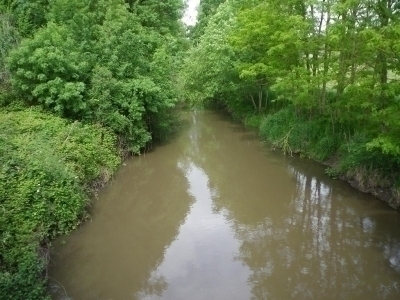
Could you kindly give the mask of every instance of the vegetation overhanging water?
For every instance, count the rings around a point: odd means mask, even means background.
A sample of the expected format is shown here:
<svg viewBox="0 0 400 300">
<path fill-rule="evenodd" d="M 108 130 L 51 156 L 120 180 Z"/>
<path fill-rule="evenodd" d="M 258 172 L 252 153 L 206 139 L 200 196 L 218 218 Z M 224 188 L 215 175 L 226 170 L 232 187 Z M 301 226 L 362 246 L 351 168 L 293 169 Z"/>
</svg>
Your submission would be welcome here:
<svg viewBox="0 0 400 300">
<path fill-rule="evenodd" d="M 237 118 L 260 129 L 261 136 L 289 154 L 298 153 L 303 157 L 311 157 L 329 165 L 324 172 L 333 178 L 344 178 L 360 189 L 378 196 L 396 209 L 400 203 L 399 181 L 400 159 L 399 91 L 400 7 L 395 0 L 333 0 L 327 1 L 279 0 L 200 0 L 198 22 L 193 26 L 185 26 L 181 20 L 184 4 L 182 0 L 147 1 L 99 0 L 36 0 L 27 2 L 3 0 L 0 4 L 0 208 L 0 296 L 5 299 L 41 299 L 45 297 L 45 287 L 50 240 L 56 236 L 74 230 L 87 216 L 86 211 L 91 191 L 109 180 L 121 161 L 121 157 L 129 153 L 139 154 L 154 141 L 167 138 L 176 128 L 175 110 L 185 105 L 201 106 L 210 105 L 221 107 Z"/>
</svg>

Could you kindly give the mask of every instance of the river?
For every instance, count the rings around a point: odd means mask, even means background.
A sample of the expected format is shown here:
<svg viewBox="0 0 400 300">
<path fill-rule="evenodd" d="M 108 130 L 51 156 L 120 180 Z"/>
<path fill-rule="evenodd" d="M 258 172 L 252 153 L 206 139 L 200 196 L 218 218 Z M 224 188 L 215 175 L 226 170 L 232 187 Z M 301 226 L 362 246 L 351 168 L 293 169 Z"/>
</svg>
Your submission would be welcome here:
<svg viewBox="0 0 400 300">
<path fill-rule="evenodd" d="M 214 112 L 200 111 L 187 114 L 184 130 L 172 141 L 156 147 L 148 153 L 129 159 L 116 175 L 112 182 L 100 192 L 91 209 L 91 218 L 76 231 L 53 242 L 54 247 L 49 272 L 49 286 L 53 299 L 94 300 L 185 300 L 344 299 L 400 299 L 400 215 L 375 198 L 357 191 L 344 182 L 331 179 L 324 173 L 324 167 L 312 161 L 283 155 L 260 143 L 255 133 L 232 121 L 227 116 Z"/>
</svg>

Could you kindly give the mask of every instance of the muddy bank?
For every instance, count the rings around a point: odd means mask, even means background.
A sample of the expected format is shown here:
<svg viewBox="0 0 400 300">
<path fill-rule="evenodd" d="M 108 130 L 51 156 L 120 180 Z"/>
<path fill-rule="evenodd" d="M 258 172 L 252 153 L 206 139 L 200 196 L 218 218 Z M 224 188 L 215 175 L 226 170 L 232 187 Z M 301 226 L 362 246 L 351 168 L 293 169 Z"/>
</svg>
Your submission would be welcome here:
<svg viewBox="0 0 400 300">
<path fill-rule="evenodd" d="M 354 188 L 364 193 L 370 194 L 376 197 L 380 200 L 384 202 L 395 210 L 399 211 L 400 205 L 400 198 L 397 190 L 390 186 L 390 183 L 386 182 L 389 186 L 383 187 L 372 184 L 375 182 L 368 179 L 372 179 L 363 172 L 364 174 L 360 176 L 355 176 L 357 170 L 352 172 L 340 173 L 337 174 L 337 178 L 344 181 L 348 183 Z M 340 160 L 337 155 L 335 155 L 326 160 L 320 163 L 335 171 L 340 164 Z M 395 186 L 392 182 L 391 186 Z M 369 173 L 373 174 L 374 172 Z"/>
<path fill-rule="evenodd" d="M 329 168 L 334 172 L 333 178 L 335 179 L 344 181 L 354 188 L 364 193 L 372 195 L 384 202 L 392 208 L 399 212 L 400 208 L 400 198 L 399 191 L 393 187 L 395 183 L 389 184 L 391 183 L 386 182 L 389 186 L 384 187 L 378 186 L 373 184 L 368 176 L 364 174 L 360 176 L 355 176 L 357 170 L 350 172 L 342 173 L 335 171 L 340 163 L 340 160 L 336 154 L 329 159 L 324 161 L 320 161 L 312 158 L 308 158 Z M 297 156 L 300 160 L 303 153 L 300 151 L 293 151 L 289 154 L 284 152 L 282 148 L 275 145 L 270 145 L 271 148 L 276 149 L 282 152 L 286 155 Z"/>
</svg>

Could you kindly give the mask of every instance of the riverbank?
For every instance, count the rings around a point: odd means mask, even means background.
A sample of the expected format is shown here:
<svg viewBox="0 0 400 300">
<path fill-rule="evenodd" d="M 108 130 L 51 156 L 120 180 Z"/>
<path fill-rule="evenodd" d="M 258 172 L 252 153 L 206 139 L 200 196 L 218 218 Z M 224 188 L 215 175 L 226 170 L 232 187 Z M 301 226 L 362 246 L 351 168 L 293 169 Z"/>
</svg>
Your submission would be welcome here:
<svg viewBox="0 0 400 300">
<path fill-rule="evenodd" d="M 28 300 L 46 299 L 47 266 L 50 260 L 51 241 L 57 236 L 66 234 L 74 230 L 88 218 L 88 209 L 92 198 L 96 197 L 98 190 L 110 180 L 124 158 L 132 153 L 124 142 L 123 137 L 119 137 L 112 131 L 97 124 L 85 124 L 78 121 L 72 121 L 55 116 L 37 107 L 27 108 L 8 106 L 0 114 L 0 197 L 0 299 L 9 300 L 21 299 Z M 158 132 L 153 132 L 155 141 L 169 138 L 180 127 L 175 111 L 171 111 L 168 117 L 162 120 L 170 126 L 162 131 L 161 124 Z M 139 141 L 129 146 L 141 150 Z"/>
<path fill-rule="evenodd" d="M 325 173 L 335 179 L 337 178 L 346 181 L 355 188 L 363 192 L 371 194 L 383 201 L 396 210 L 400 208 L 400 183 L 399 164 L 397 159 L 369 146 L 370 137 L 367 132 L 355 131 L 350 125 L 334 124 L 325 119 L 319 118 L 304 118 L 297 116 L 293 108 L 289 107 L 271 114 L 259 117 L 255 116 L 244 118 L 244 123 L 250 126 L 258 128 L 262 140 L 267 141 L 287 154 L 291 155 L 296 154 L 302 157 L 308 157 L 327 166 Z"/>
<path fill-rule="evenodd" d="M 1 240 L 0 257 L 0 299 L 46 299 L 45 286 L 51 241 L 56 236 L 67 233 L 76 228 L 87 216 L 86 209 L 90 204 L 90 195 L 109 180 L 121 162 L 121 152 L 116 145 L 117 138 L 113 133 L 97 125 L 88 125 L 77 122 L 71 122 L 33 108 L 4 112 L 0 112 L 0 162 L 2 166 L 0 173 L 0 201 L 2 213 L 0 215 Z"/>
<path fill-rule="evenodd" d="M 49 287 L 53 299 L 98 299 L 195 300 L 214 299 L 217 294 L 219 300 L 244 299 L 264 299 L 265 294 L 274 299 L 292 299 L 294 290 L 298 299 L 386 299 L 398 299 L 400 294 L 398 283 L 400 233 L 397 229 L 400 225 L 400 215 L 372 196 L 359 192 L 340 180 L 333 180 L 324 175 L 323 167 L 315 161 L 284 156 L 278 151 L 273 151 L 261 144 L 255 130 L 247 130 L 228 116 L 211 111 L 187 112 L 185 127 L 178 136 L 144 155 L 124 161 L 125 165 L 99 194 L 99 199 L 91 209 L 91 220 L 75 231 L 54 241 L 54 253 L 49 269 L 50 282 Z M 338 261 L 344 262 L 338 269 Z"/>
</svg>

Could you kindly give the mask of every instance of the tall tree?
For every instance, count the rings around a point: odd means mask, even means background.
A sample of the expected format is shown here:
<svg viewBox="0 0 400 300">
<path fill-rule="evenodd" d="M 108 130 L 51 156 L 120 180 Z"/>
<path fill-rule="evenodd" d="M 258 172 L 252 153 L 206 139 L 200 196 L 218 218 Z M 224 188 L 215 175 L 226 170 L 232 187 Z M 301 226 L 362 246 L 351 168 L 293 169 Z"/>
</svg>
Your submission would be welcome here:
<svg viewBox="0 0 400 300">
<path fill-rule="evenodd" d="M 191 28 L 190 27 L 190 32 L 189 34 L 192 39 L 195 43 L 197 43 L 199 39 L 204 33 L 209 20 L 216 12 L 219 5 L 225 2 L 227 0 L 200 0 L 200 3 L 198 8 L 196 9 L 198 10 L 197 21 L 195 25 Z"/>
</svg>

